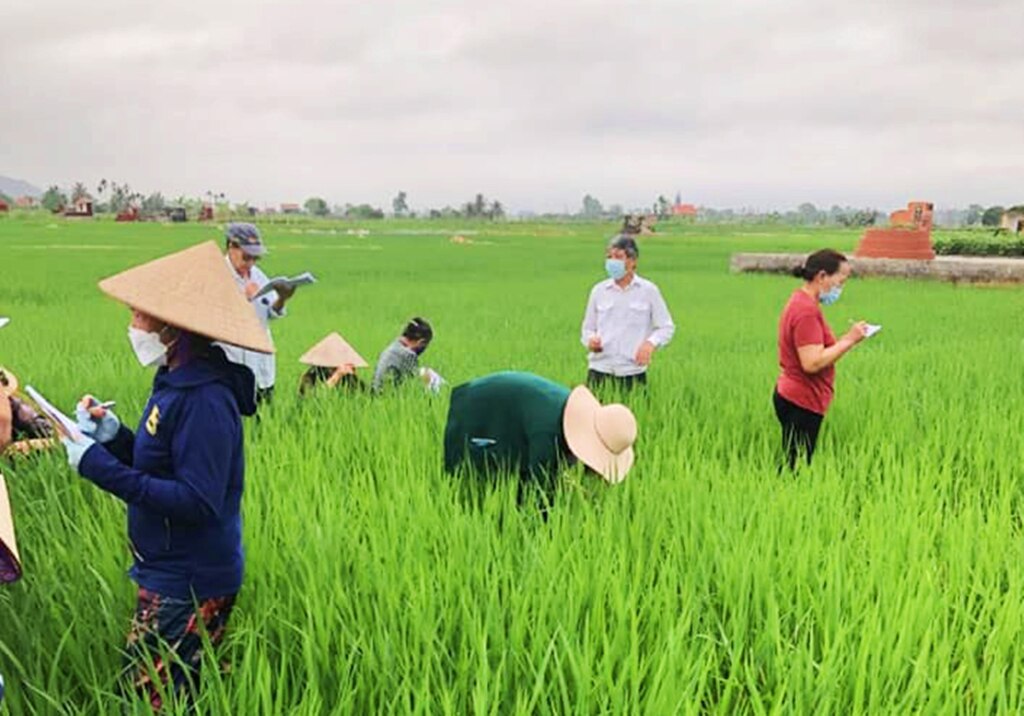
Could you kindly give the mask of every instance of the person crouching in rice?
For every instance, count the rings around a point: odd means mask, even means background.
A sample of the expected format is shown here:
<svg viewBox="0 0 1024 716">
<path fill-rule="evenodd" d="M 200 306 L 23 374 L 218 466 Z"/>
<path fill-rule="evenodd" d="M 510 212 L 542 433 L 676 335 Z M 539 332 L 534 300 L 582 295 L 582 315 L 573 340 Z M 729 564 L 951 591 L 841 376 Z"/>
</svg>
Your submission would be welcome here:
<svg viewBox="0 0 1024 716">
<path fill-rule="evenodd" d="M 32 407 L 18 396 L 19 384 L 17 375 L 0 365 L 0 455 L 25 454 L 38 450 L 44 450 L 55 446 L 52 425 Z M 11 320 L 6 317 L 0 317 L 0 328 L 7 326 Z"/>
<path fill-rule="evenodd" d="M 22 570 L 14 533 L 14 524 L 7 492 L 4 476 L 0 473 L 0 584 L 8 584 L 16 581 L 22 577 Z M 0 674 L 0 704 L 2 704 L 5 686 L 2 674 Z"/>
<path fill-rule="evenodd" d="M 573 389 L 532 373 L 500 372 L 473 380 L 453 388 L 444 436 L 444 465 L 446 472 L 484 480 L 507 471 L 518 478 L 520 503 L 533 486 L 550 502 L 557 488 L 558 477 L 562 470 L 578 460 L 608 483 L 620 483 L 633 467 L 637 426 L 634 414 L 623 404 L 602 405 L 586 386 Z"/>
<path fill-rule="evenodd" d="M 264 353 L 273 351 L 268 335 L 237 288 L 215 245 L 211 241 L 128 270 L 99 283 L 102 291 L 133 309 L 127 337 L 142 367 L 158 367 L 151 392 L 135 433 L 93 396 L 84 396 L 76 412 L 80 436 L 63 438 L 70 464 L 82 476 L 127 503 L 128 536 L 135 559 L 129 575 L 138 585 L 137 601 L 126 652 L 131 686 L 156 712 L 172 701 L 190 703 L 198 691 L 204 643 L 219 645 L 243 581 L 241 504 L 244 486 L 244 449 L 242 416 L 255 413 L 256 378 L 249 368 L 230 362 L 214 340 Z"/>
<path fill-rule="evenodd" d="M 372 391 L 376 394 L 383 392 L 387 387 L 400 385 L 410 378 L 418 376 L 422 378 L 428 387 L 436 393 L 443 381 L 439 375 L 429 369 L 419 367 L 419 358 L 427 350 L 433 339 L 433 330 L 428 321 L 418 316 L 410 320 L 401 333 L 379 356 L 372 383 Z"/>
<path fill-rule="evenodd" d="M 310 366 L 301 378 L 299 389 L 300 398 L 313 394 L 318 388 L 337 388 L 353 392 L 365 392 L 368 388 L 355 372 L 359 368 L 365 368 L 369 365 L 362 356 L 337 333 L 333 332 L 314 346 L 299 359 L 301 363 Z"/>
</svg>

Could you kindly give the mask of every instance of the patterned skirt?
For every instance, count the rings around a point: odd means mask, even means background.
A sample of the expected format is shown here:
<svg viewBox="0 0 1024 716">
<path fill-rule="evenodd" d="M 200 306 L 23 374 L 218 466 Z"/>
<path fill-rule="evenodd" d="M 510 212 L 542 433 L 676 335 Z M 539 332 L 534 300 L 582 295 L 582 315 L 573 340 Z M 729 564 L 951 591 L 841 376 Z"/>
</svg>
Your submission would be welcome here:
<svg viewBox="0 0 1024 716">
<path fill-rule="evenodd" d="M 163 596 L 140 587 L 135 612 L 126 646 L 126 671 L 135 693 L 146 698 L 154 712 L 161 711 L 166 701 L 182 699 L 192 700 L 198 691 L 203 649 L 206 644 L 215 647 L 222 641 L 226 625 L 236 599 L 236 594 L 199 601 Z"/>
</svg>

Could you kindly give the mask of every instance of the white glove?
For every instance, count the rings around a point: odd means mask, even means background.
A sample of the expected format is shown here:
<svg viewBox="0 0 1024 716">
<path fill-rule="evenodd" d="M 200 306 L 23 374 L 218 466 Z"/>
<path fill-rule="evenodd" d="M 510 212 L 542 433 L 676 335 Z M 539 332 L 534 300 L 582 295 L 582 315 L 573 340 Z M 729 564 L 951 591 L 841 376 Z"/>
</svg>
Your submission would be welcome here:
<svg viewBox="0 0 1024 716">
<path fill-rule="evenodd" d="M 68 464 L 77 471 L 82 458 L 87 451 L 97 442 L 91 438 L 83 436 L 81 440 L 73 440 L 64 436 L 61 441 L 67 452 Z"/>
<path fill-rule="evenodd" d="M 85 396 L 81 402 L 76 406 L 75 414 L 77 426 L 82 433 L 101 443 L 107 443 L 117 435 L 122 421 L 108 408 L 99 408 L 100 402 L 91 396 Z M 99 412 L 101 417 L 96 417 L 92 412 Z"/>
<path fill-rule="evenodd" d="M 422 378 L 428 390 L 434 393 L 439 393 L 441 388 L 446 382 L 437 372 L 429 368 L 421 368 L 421 374 Z"/>
</svg>

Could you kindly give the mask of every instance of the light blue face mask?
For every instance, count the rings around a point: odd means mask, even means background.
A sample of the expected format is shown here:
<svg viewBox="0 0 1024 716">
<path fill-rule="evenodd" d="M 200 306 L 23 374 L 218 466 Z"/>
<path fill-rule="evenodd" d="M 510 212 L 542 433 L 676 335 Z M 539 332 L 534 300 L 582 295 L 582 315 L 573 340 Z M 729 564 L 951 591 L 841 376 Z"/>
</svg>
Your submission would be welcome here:
<svg viewBox="0 0 1024 716">
<path fill-rule="evenodd" d="M 608 275 L 613 280 L 617 281 L 624 277 L 627 273 L 624 260 L 609 258 L 605 262 L 605 268 Z"/>
<path fill-rule="evenodd" d="M 819 294 L 819 302 L 825 306 L 830 306 L 838 301 L 842 293 L 843 288 L 840 284 L 832 287 L 830 290 Z"/>
</svg>

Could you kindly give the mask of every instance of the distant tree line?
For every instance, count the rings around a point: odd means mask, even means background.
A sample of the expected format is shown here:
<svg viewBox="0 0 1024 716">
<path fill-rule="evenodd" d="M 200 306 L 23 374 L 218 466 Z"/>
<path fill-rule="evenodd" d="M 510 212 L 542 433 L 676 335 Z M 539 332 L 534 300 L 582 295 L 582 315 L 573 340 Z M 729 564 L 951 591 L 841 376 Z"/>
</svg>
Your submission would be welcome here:
<svg viewBox="0 0 1024 716">
<path fill-rule="evenodd" d="M 134 207 L 144 215 L 156 216 L 173 207 L 184 209 L 189 217 L 198 218 L 204 206 L 210 206 L 217 220 L 257 215 L 259 210 L 247 202 L 230 203 L 224 192 L 209 190 L 201 197 L 179 196 L 169 200 L 159 191 L 146 194 L 136 191 L 129 184 L 103 178 L 92 193 L 83 182 L 76 182 L 66 191 L 57 185 L 50 185 L 40 198 L 40 205 L 48 211 L 58 211 L 82 199 L 93 200 L 95 213 L 118 213 Z M 863 227 L 887 223 L 887 213 L 871 208 L 833 205 L 827 209 L 806 201 L 790 211 L 697 207 L 696 220 L 702 223 L 751 223 L 802 226 L 826 226 Z M 503 203 L 480 192 L 461 205 L 427 209 L 418 214 L 410 208 L 407 191 L 399 191 L 391 201 L 391 217 L 400 218 L 463 219 L 495 221 L 507 218 Z M 620 221 L 625 214 L 654 214 L 663 219 L 671 219 L 674 206 L 680 204 L 681 199 L 678 193 L 673 204 L 665 195 L 659 195 L 651 205 L 625 210 L 621 204 L 604 205 L 595 195 L 586 193 L 577 212 L 543 213 L 539 218 L 555 220 Z M 965 208 L 940 208 L 935 213 L 935 223 L 940 226 L 997 227 L 1005 210 L 1003 206 L 972 204 Z M 343 218 L 353 220 L 374 220 L 386 218 L 385 209 L 367 203 L 330 205 L 323 197 L 312 196 L 302 204 L 303 213 L 310 216 Z M 12 197 L 1 197 L 11 205 Z"/>
</svg>

